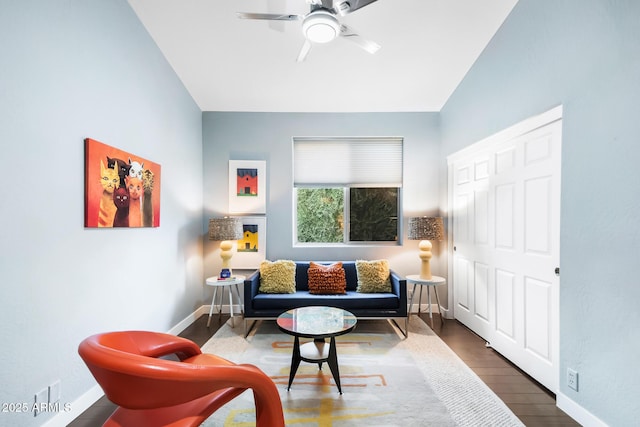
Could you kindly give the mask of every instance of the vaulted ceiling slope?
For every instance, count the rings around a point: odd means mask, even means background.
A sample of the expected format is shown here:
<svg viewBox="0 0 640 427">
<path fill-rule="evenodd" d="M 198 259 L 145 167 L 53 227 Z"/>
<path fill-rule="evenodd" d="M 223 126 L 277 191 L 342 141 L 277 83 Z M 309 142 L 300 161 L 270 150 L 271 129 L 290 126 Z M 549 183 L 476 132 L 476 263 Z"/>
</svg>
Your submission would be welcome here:
<svg viewBox="0 0 640 427">
<path fill-rule="evenodd" d="M 340 22 L 357 31 L 360 35 L 381 45 L 376 54 L 370 54 L 342 36 L 326 44 L 314 44 L 304 62 L 295 61 L 305 41 L 302 31 L 302 21 L 269 21 L 238 18 L 237 12 L 296 14 L 304 15 L 310 12 L 309 0 L 127 0 L 202 111 L 335 112 L 432 112 L 440 110 L 513 8 L 518 0 L 377 0 L 345 16 L 338 16 Z"/>
</svg>

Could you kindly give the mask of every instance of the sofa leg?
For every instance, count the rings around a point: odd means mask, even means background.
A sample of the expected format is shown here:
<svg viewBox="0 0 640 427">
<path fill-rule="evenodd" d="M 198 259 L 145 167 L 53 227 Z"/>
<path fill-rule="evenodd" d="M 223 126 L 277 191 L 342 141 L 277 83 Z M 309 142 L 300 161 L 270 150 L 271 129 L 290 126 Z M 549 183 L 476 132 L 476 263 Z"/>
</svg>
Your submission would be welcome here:
<svg viewBox="0 0 640 427">
<path fill-rule="evenodd" d="M 404 330 L 400 327 L 396 321 L 396 319 L 390 319 L 393 323 L 401 332 L 405 338 L 408 338 L 408 318 L 409 317 L 405 318 L 405 328 Z"/>
<path fill-rule="evenodd" d="M 247 319 L 245 319 L 244 324 L 245 335 L 245 339 L 247 338 L 250 332 L 251 332 L 258 321 L 259 320 L 254 320 L 251 324 L 249 328 L 247 330 Z"/>
</svg>

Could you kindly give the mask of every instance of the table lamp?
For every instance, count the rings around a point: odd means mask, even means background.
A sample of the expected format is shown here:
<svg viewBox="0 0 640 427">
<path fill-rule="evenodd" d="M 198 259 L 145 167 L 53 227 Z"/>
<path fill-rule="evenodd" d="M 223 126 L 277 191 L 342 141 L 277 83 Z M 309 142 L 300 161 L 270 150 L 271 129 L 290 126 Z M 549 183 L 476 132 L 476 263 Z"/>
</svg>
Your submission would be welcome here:
<svg viewBox="0 0 640 427">
<path fill-rule="evenodd" d="M 220 247 L 221 251 L 220 255 L 222 259 L 222 267 L 219 278 L 227 278 L 231 277 L 231 270 L 229 263 L 232 256 L 233 241 L 243 238 L 243 225 L 241 219 L 225 217 L 223 218 L 214 218 L 209 220 L 209 240 L 220 241 Z"/>
<path fill-rule="evenodd" d="M 419 256 L 422 261 L 421 265 L 420 278 L 430 280 L 432 277 L 430 266 L 430 260 L 432 256 L 431 250 L 432 246 L 431 240 L 435 240 L 439 241 L 443 239 L 444 235 L 444 230 L 443 219 L 440 217 L 428 217 L 417 217 L 409 218 L 409 226 L 408 239 L 413 240 L 421 240 L 418 246 L 420 250 Z"/>
</svg>

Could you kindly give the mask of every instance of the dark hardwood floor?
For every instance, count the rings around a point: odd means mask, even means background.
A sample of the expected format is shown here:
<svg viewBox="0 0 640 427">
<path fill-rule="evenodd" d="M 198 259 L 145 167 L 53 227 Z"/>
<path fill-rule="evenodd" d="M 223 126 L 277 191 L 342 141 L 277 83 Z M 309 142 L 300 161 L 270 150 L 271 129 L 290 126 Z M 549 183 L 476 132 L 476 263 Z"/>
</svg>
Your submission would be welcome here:
<svg viewBox="0 0 640 427">
<path fill-rule="evenodd" d="M 578 426 L 580 425 L 555 406 L 555 396 L 492 349 L 485 347 L 485 341 L 456 320 L 446 320 L 442 322 L 436 314 L 433 323 L 433 330 L 506 404 L 522 421 L 527 426 Z M 72 427 L 100 427 L 116 407 L 104 397 L 68 425 Z M 199 345 L 203 345 L 229 317 L 224 315 L 220 324 L 217 317 L 213 317 L 209 329 L 206 325 L 208 316 L 204 315 L 179 335 L 195 342 Z M 428 314 L 422 313 L 421 316 L 426 323 L 431 326 Z M 237 325 L 241 325 L 241 320 L 236 319 Z"/>
</svg>

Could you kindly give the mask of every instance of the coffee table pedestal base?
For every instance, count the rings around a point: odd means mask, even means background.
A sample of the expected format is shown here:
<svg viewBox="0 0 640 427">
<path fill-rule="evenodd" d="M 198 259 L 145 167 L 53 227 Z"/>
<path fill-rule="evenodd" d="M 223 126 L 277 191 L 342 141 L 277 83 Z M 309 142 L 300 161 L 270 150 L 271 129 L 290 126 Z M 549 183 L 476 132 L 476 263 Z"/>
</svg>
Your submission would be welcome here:
<svg viewBox="0 0 640 427">
<path fill-rule="evenodd" d="M 290 390 L 294 378 L 301 361 L 309 363 L 317 363 L 319 368 L 322 369 L 322 363 L 327 362 L 332 374 L 340 394 L 342 394 L 338 364 L 335 337 L 331 337 L 329 344 L 323 339 L 319 339 L 300 345 L 299 337 L 294 336 L 294 345 L 290 373 L 288 386 L 287 390 Z"/>
</svg>

